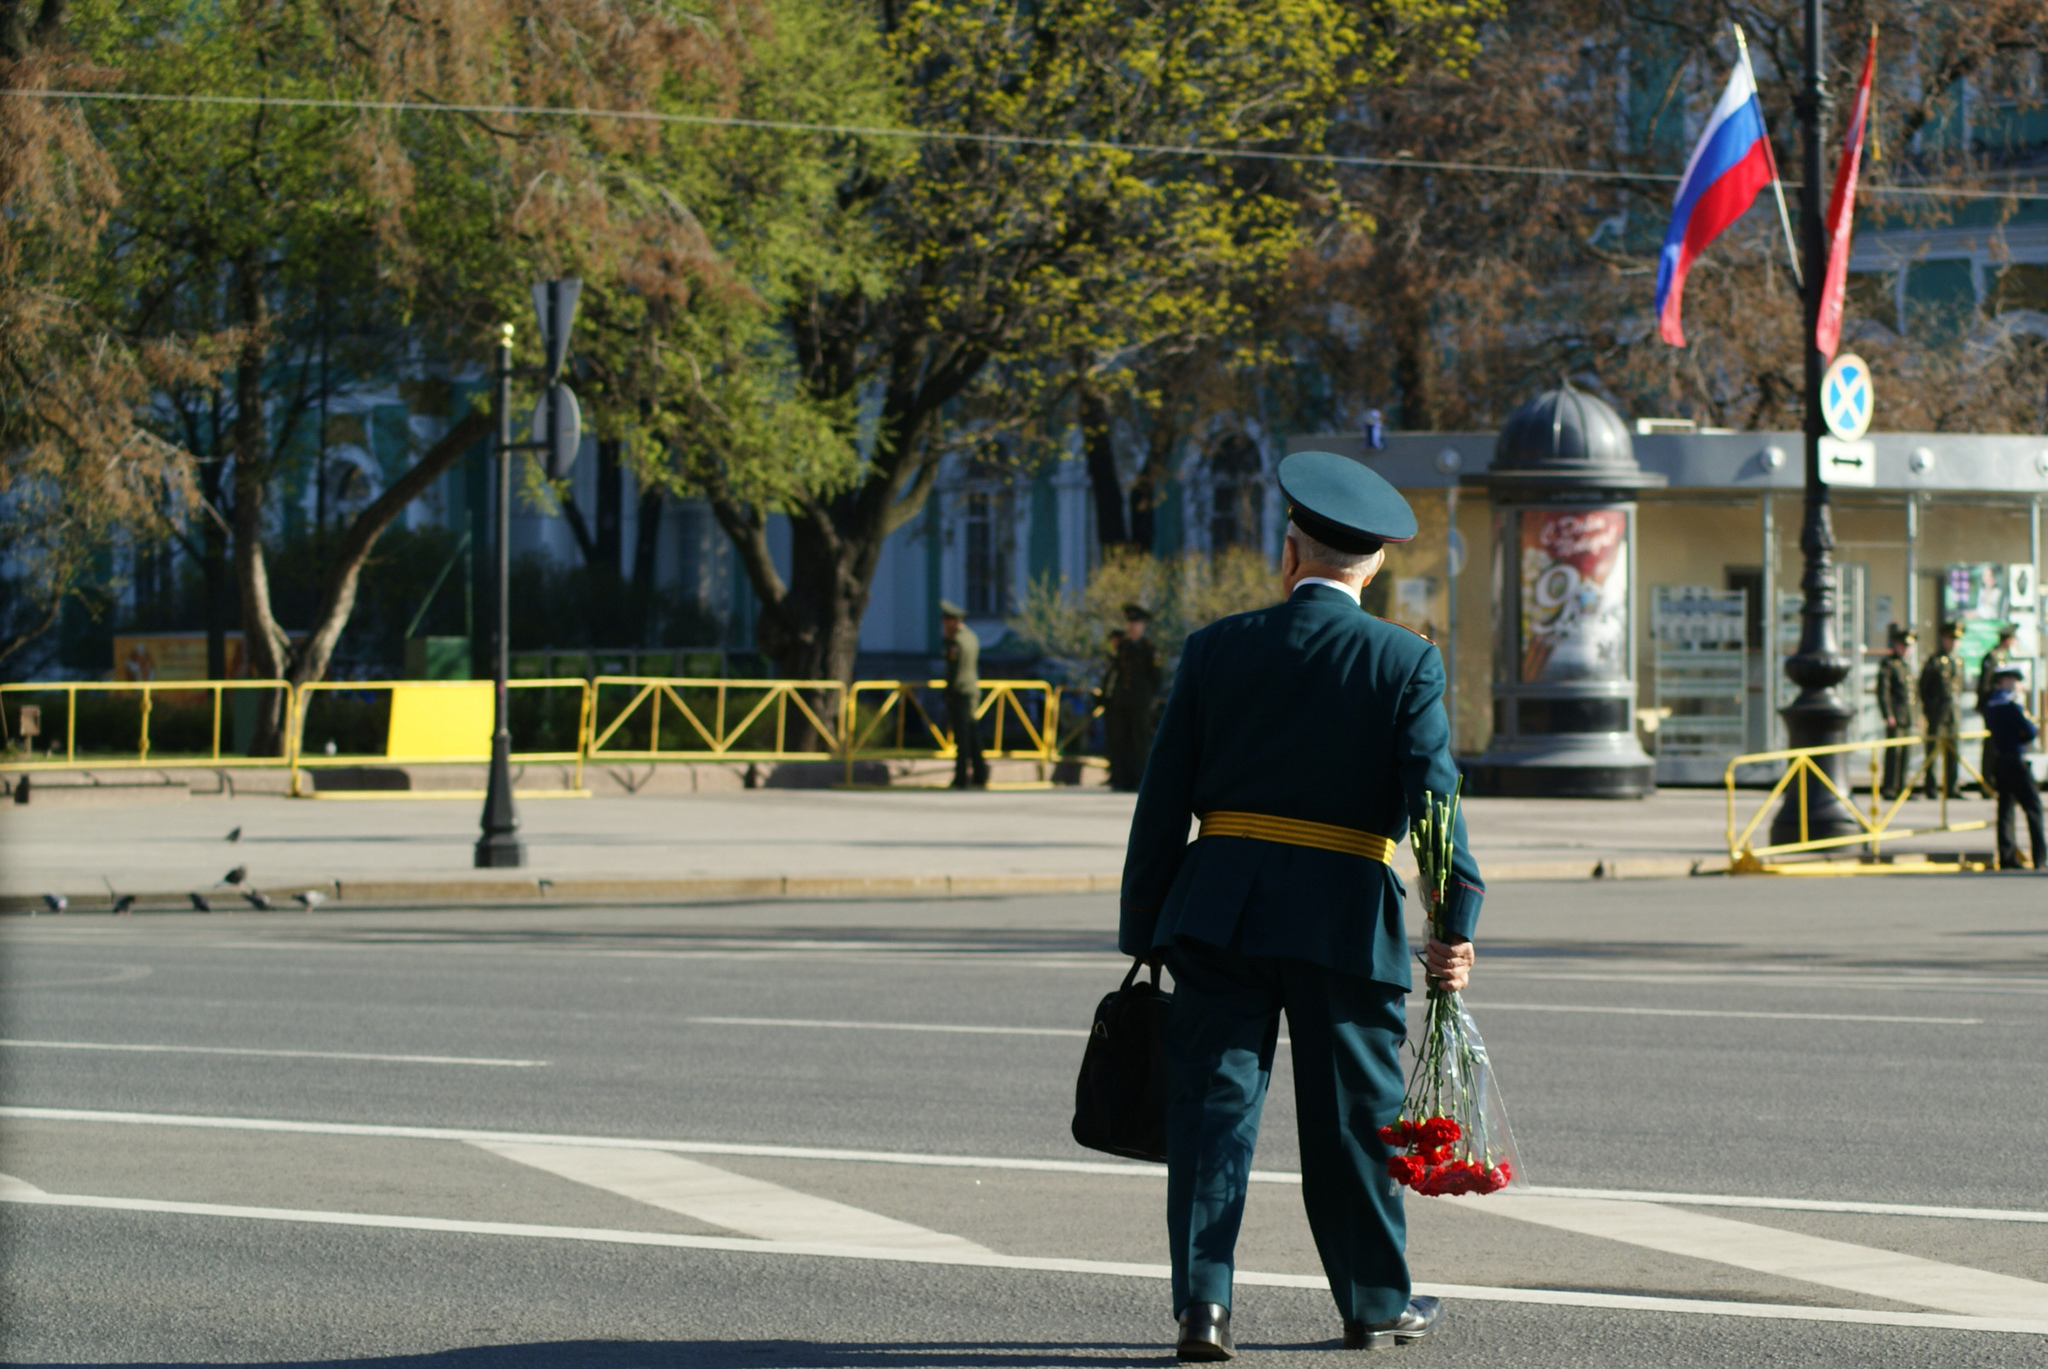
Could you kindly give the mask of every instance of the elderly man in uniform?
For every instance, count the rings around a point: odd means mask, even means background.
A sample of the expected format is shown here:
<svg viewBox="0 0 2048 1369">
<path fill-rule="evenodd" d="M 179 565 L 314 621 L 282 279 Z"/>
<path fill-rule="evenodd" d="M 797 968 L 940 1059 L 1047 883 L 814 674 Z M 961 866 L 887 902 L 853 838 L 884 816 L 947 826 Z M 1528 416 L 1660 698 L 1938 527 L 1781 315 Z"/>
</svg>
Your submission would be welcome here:
<svg viewBox="0 0 2048 1369">
<path fill-rule="evenodd" d="M 1143 638 L 1152 614 L 1137 602 L 1124 605 L 1125 630 L 1112 638 L 1111 660 L 1102 685 L 1106 746 L 1110 767 L 1110 786 L 1116 790 L 1136 791 L 1153 741 L 1153 713 L 1160 682 L 1157 650 Z"/>
<path fill-rule="evenodd" d="M 1960 632 L 1953 623 L 1943 623 L 1938 630 L 1938 651 L 1928 659 L 1920 675 L 1919 686 L 1924 718 L 1927 766 L 1926 797 L 1935 798 L 1938 794 L 1951 798 L 1958 796 L 1960 708 L 1964 674 L 1963 664 L 1956 652 Z"/>
<path fill-rule="evenodd" d="M 979 638 L 965 623 L 965 611 L 952 601 L 940 600 L 945 670 L 944 696 L 947 727 L 954 734 L 956 748 L 955 773 L 950 788 L 959 789 L 986 787 L 990 775 L 983 756 L 977 713 L 979 698 L 978 664 Z"/>
<path fill-rule="evenodd" d="M 1916 635 L 1902 625 L 1892 624 L 1888 632 L 1888 651 L 1879 663 L 1876 687 L 1877 700 L 1887 740 L 1914 736 L 1914 718 L 1913 689 L 1908 659 Z M 1885 801 L 1897 798 L 1908 786 L 1910 746 L 1885 748 L 1880 794 Z"/>
<path fill-rule="evenodd" d="M 1388 862 L 1427 792 L 1449 797 L 1459 781 L 1449 750 L 1441 655 L 1424 637 L 1365 613 L 1360 593 L 1384 564 L 1383 543 L 1411 540 L 1418 527 L 1407 502 L 1375 472 L 1335 453 L 1291 454 L 1277 469 L 1290 514 L 1281 568 L 1289 598 L 1273 608 L 1224 618 L 1188 638 L 1138 797 L 1123 877 L 1120 947 L 1170 969 L 1176 986 L 1169 1030 L 1168 1222 L 1179 1359 L 1229 1359 L 1233 1261 L 1254 1146 L 1283 1011 L 1291 1037 L 1305 1207 L 1349 1347 L 1378 1349 L 1425 1338 L 1442 1313 L 1437 1299 L 1411 1296 L 1402 1201 L 1376 1129 L 1396 1119 L 1403 1091 L 1404 992 L 1412 986 L 1401 883 Z M 1424 955 L 1430 981 L 1450 990 L 1465 986 L 1483 888 L 1460 824 L 1445 915 L 1448 942 L 1429 941 Z M 1186 841 L 1191 817 L 1202 819 L 1198 840 Z"/>
</svg>

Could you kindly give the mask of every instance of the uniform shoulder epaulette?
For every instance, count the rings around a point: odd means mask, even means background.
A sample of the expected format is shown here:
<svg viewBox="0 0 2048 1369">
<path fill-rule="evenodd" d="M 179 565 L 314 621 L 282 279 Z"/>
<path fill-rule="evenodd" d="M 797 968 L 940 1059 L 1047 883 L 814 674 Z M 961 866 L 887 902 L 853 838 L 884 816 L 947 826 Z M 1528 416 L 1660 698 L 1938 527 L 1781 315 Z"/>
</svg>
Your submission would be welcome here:
<svg viewBox="0 0 2048 1369">
<path fill-rule="evenodd" d="M 1377 621 L 1408 631 L 1425 641 L 1434 645 L 1433 639 L 1419 630 L 1398 621 L 1381 617 L 1377 615 L 1370 615 L 1375 617 Z"/>
</svg>

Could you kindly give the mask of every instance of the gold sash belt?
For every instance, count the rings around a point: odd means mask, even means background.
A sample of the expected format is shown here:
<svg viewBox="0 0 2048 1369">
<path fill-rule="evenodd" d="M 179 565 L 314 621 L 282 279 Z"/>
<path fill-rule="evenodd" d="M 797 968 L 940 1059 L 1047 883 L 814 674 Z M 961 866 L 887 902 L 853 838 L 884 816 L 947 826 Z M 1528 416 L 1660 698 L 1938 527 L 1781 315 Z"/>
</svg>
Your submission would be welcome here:
<svg viewBox="0 0 2048 1369">
<path fill-rule="evenodd" d="M 1388 838 L 1357 829 L 1303 820 L 1243 812 L 1218 811 L 1201 815 L 1200 837 L 1242 837 L 1313 848 L 1360 856 L 1390 864 L 1396 843 Z"/>
</svg>

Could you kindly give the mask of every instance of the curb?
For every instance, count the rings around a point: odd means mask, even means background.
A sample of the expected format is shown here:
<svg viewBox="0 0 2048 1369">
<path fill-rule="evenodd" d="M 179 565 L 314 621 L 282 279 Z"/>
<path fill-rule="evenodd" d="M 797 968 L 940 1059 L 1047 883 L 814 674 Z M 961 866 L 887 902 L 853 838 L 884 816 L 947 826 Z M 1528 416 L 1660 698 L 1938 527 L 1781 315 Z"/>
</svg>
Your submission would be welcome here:
<svg viewBox="0 0 2048 1369">
<path fill-rule="evenodd" d="M 1121 875 L 1010 874 L 1006 875 L 874 876 L 789 876 L 674 879 L 550 879 L 542 877 L 326 881 L 269 891 L 280 911 L 297 911 L 292 896 L 309 889 L 338 904 L 356 907 L 444 905 L 540 905 L 597 902 L 634 903 L 886 898 L 954 898 L 1118 892 Z M 1483 870 L 1489 884 L 1600 879 L 1658 879 L 1722 873 L 1720 861 L 1709 857 L 1554 862 L 1495 865 Z M 186 891 L 137 892 L 135 908 L 141 911 L 189 911 Z M 39 895 L 0 895 L 0 914 L 44 914 L 45 906 Z M 104 890 L 68 896 L 71 912 L 104 913 L 109 899 Z M 240 911 L 245 903 L 237 890 L 203 890 L 221 913 Z"/>
</svg>

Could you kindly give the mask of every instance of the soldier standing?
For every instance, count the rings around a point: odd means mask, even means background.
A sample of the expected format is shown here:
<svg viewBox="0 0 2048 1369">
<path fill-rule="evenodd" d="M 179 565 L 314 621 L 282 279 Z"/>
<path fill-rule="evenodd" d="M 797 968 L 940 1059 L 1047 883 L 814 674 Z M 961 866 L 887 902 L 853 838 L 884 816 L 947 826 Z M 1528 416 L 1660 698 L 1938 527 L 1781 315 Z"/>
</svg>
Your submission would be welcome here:
<svg viewBox="0 0 2048 1369">
<path fill-rule="evenodd" d="M 1106 747 L 1110 764 L 1110 786 L 1119 791 L 1137 791 L 1152 743 L 1154 727 L 1153 712 L 1160 682 L 1160 665 L 1155 647 L 1143 638 L 1152 615 L 1141 604 L 1132 603 L 1124 605 L 1125 630 L 1113 636 L 1111 660 L 1102 685 Z"/>
<path fill-rule="evenodd" d="M 1938 630 L 1938 650 L 1921 670 L 1919 688 L 1924 718 L 1927 767 L 1926 794 L 1930 799 L 1939 795 L 1957 797 L 1959 768 L 1959 713 L 1965 669 L 1956 653 L 1959 631 L 1953 623 L 1943 623 Z"/>
<path fill-rule="evenodd" d="M 965 623 L 965 610 L 950 601 L 941 600 L 942 633 L 945 644 L 945 706 L 947 725 L 955 738 L 955 774 L 950 787 L 954 789 L 981 788 L 988 784 L 989 770 L 982 753 L 977 713 L 979 698 L 978 662 L 979 638 Z"/>
<path fill-rule="evenodd" d="M 1987 651 L 1981 662 L 1975 688 L 1977 708 L 1981 719 L 1996 686 L 1995 679 L 1998 671 L 2011 661 L 2011 645 L 2018 631 L 2014 625 L 2008 624 L 2001 628 L 1995 645 Z M 1994 740 L 1987 736 L 1981 748 L 1979 769 L 1985 798 L 1995 798 L 1998 786 L 1998 768 Z"/>
<path fill-rule="evenodd" d="M 1427 793 L 1447 798 L 1459 783 L 1449 746 L 1441 655 L 1421 635 L 1363 612 L 1360 593 L 1384 565 L 1383 543 L 1413 539 L 1418 526 L 1409 504 L 1379 475 L 1340 454 L 1308 451 L 1285 457 L 1276 474 L 1290 514 L 1280 570 L 1290 597 L 1273 608 L 1227 617 L 1188 637 L 1135 808 L 1122 886 L 1120 949 L 1171 969 L 1175 985 L 1166 1046 L 1169 1063 L 1167 1220 L 1180 1360 L 1230 1359 L 1234 1250 L 1283 1011 L 1291 1039 L 1304 1204 L 1349 1349 L 1383 1349 L 1430 1336 L 1442 1311 L 1438 1298 L 1411 1296 L 1401 1189 L 1387 1174 L 1389 1150 L 1376 1132 L 1401 1110 L 1405 991 L 1412 985 L 1401 884 L 1389 861 Z M 1460 822 L 1443 919 L 1447 939 L 1424 948 L 1429 980 L 1448 991 L 1465 987 L 1483 889 Z"/>
<path fill-rule="evenodd" d="M 1908 659 L 1916 635 L 1902 625 L 1892 624 L 1888 633 L 1888 652 L 1879 663 L 1876 692 L 1887 740 L 1914 736 L 1914 692 Z M 1886 800 L 1896 799 L 1908 786 L 1910 745 L 1885 748 L 1880 797 Z"/>
</svg>

